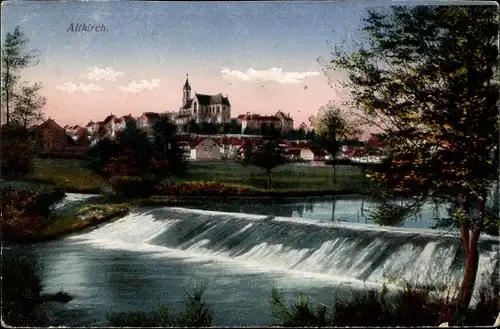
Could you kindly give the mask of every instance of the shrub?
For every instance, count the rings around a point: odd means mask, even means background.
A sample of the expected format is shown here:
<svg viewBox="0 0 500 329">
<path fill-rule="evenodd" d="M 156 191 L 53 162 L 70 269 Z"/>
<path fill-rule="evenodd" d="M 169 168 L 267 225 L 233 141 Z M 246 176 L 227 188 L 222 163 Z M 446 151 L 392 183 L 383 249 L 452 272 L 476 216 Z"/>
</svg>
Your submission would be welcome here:
<svg viewBox="0 0 500 329">
<path fill-rule="evenodd" d="M 110 313 L 107 315 L 108 325 L 112 327 L 166 327 L 170 326 L 169 324 L 168 309 L 162 306 L 161 306 L 154 312 L 126 312 Z"/>
<path fill-rule="evenodd" d="M 231 195 L 238 194 L 249 193 L 253 190 L 245 186 L 223 184 L 215 182 L 188 182 L 169 186 L 163 186 L 161 189 L 162 193 L 168 195 L 193 195 L 191 196 L 200 195 Z"/>
<path fill-rule="evenodd" d="M 454 297 L 449 294 L 433 294 L 441 290 L 429 285 L 416 285 L 406 282 L 400 291 L 389 298 L 385 286 L 381 292 L 373 290 L 361 293 L 357 293 L 349 300 L 337 300 L 334 304 L 331 311 L 332 317 L 327 312 L 326 307 L 319 307 L 315 310 L 311 307 L 308 299 L 302 295 L 291 307 L 286 305 L 281 296 L 273 289 L 270 302 L 273 316 L 278 319 L 281 326 L 364 326 L 436 326 L 442 323 L 452 321 L 456 306 Z M 491 283 L 480 287 L 479 299 L 475 307 L 470 308 L 465 320 L 465 324 L 474 326 L 481 325 L 491 325 L 500 311 L 500 285 L 495 277 Z"/>
<path fill-rule="evenodd" d="M 171 319 L 167 308 L 163 306 L 159 306 L 157 310 L 153 312 L 113 312 L 107 314 L 108 325 L 114 327 L 168 327 L 173 325 L 177 325 L 183 327 L 206 327 L 213 326 L 213 309 L 205 303 L 202 297 L 203 293 L 203 289 L 197 289 L 195 288 L 192 293 L 188 293 L 185 302 L 185 308 L 176 319 Z"/>
<path fill-rule="evenodd" d="M 51 209 L 54 204 L 62 199 L 65 195 L 63 191 L 59 189 L 55 189 L 51 191 L 41 191 L 35 192 L 18 189 L 7 188 L 2 191 L 3 214 L 2 227 L 4 239 L 17 238 L 24 236 L 37 234 L 42 229 L 46 222 L 46 218 L 50 213 Z"/>
<path fill-rule="evenodd" d="M 2 151 L 1 162 L 1 172 L 3 178 L 12 179 L 16 179 L 24 176 L 32 172 L 34 168 L 33 160 L 35 155 L 33 141 L 26 134 L 25 130 L 22 128 L 8 128 L 2 127 L 2 132 L 1 147 Z"/>
<path fill-rule="evenodd" d="M 155 188 L 155 182 L 152 177 L 142 176 L 114 176 L 110 179 L 110 183 L 113 191 L 117 196 L 125 198 L 132 198 L 141 197 L 146 198 L 154 194 Z"/>
<path fill-rule="evenodd" d="M 185 302 L 185 307 L 177 319 L 176 324 L 180 327 L 209 327 L 213 325 L 213 311 L 210 306 L 205 303 L 202 298 L 203 294 L 203 289 L 199 289 L 195 288 L 192 293 L 188 293 Z"/>
</svg>

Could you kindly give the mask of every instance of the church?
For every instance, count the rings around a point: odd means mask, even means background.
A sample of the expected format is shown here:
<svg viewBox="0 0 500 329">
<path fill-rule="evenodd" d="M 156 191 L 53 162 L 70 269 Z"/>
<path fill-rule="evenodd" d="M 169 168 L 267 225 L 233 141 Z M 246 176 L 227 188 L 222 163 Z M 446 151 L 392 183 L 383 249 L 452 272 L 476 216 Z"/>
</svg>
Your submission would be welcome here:
<svg viewBox="0 0 500 329">
<path fill-rule="evenodd" d="M 231 120 L 231 108 L 229 100 L 227 96 L 225 97 L 220 93 L 216 95 L 208 95 L 195 93 L 191 99 L 191 88 L 187 74 L 186 79 L 183 89 L 182 105 L 176 118 L 176 122 L 179 124 L 183 124 L 194 119 L 197 123 L 204 122 L 224 123 Z"/>
</svg>

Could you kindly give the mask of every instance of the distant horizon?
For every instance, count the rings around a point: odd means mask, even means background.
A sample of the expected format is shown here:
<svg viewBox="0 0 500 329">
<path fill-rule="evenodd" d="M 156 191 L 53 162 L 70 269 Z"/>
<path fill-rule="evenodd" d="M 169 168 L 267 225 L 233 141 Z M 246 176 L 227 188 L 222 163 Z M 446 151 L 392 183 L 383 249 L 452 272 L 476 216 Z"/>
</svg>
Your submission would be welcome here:
<svg viewBox="0 0 500 329">
<path fill-rule="evenodd" d="M 329 85 L 329 81 L 345 78 L 340 73 L 330 72 L 328 78 L 317 58 L 328 59 L 335 46 L 345 38 L 358 39 L 358 31 L 366 10 L 366 4 L 347 1 L 338 3 L 324 2 L 205 2 L 67 2 L 11 1 L 2 3 L 2 40 L 18 26 L 30 40 L 26 49 L 39 49 L 39 64 L 22 70 L 22 80 L 42 83 L 41 95 L 46 96 L 45 117 L 53 119 L 62 126 L 86 125 L 90 121 L 100 121 L 112 113 L 118 116 L 132 114 L 135 118 L 146 112 L 177 112 L 181 105 L 183 84 L 188 73 L 193 93 L 228 95 L 231 106 L 231 118 L 248 112 L 272 116 L 279 110 L 291 114 L 296 128 L 303 122 L 309 126 L 309 117 L 316 114 L 321 107 L 346 95 L 345 91 Z"/>
</svg>

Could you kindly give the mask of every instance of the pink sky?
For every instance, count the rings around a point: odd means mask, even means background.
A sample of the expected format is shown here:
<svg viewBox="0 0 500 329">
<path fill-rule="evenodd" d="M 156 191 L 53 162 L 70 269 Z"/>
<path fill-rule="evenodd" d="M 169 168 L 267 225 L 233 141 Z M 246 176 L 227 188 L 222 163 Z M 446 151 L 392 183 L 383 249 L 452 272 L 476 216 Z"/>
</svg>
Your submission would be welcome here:
<svg viewBox="0 0 500 329">
<path fill-rule="evenodd" d="M 161 112 L 177 111 L 181 105 L 183 85 L 188 72 L 193 92 L 213 94 L 221 93 L 230 97 L 232 118 L 247 112 L 266 114 L 273 114 L 280 110 L 293 116 L 295 128 L 316 113 L 320 107 L 340 97 L 330 86 L 317 57 L 328 58 L 335 46 L 342 43 L 345 37 L 358 40 L 359 27 L 366 10 L 365 6 L 356 2 L 196 2 L 125 2 L 119 1 L 79 2 L 2 2 L 2 39 L 18 25 L 29 39 L 28 48 L 39 50 L 40 60 L 37 65 L 23 71 L 23 80 L 43 83 L 42 93 L 48 100 L 43 112 L 61 125 L 86 125 L 90 120 L 99 121 L 112 113 L 119 116 L 130 113 L 137 117 L 147 111 Z M 107 27 L 104 32 L 75 31 L 74 25 L 82 23 Z"/>
</svg>

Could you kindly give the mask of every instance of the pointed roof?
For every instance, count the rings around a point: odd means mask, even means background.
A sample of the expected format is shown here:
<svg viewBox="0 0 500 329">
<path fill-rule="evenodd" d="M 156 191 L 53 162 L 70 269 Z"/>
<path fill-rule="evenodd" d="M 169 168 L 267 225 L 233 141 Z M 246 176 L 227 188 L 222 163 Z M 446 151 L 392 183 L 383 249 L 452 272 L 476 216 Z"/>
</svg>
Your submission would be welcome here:
<svg viewBox="0 0 500 329">
<path fill-rule="evenodd" d="M 188 74 L 186 74 L 186 80 L 183 88 L 188 90 L 192 90 L 191 89 L 188 79 Z"/>
</svg>

